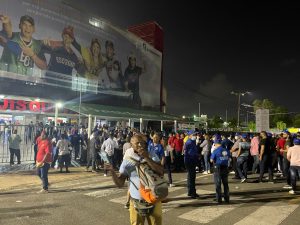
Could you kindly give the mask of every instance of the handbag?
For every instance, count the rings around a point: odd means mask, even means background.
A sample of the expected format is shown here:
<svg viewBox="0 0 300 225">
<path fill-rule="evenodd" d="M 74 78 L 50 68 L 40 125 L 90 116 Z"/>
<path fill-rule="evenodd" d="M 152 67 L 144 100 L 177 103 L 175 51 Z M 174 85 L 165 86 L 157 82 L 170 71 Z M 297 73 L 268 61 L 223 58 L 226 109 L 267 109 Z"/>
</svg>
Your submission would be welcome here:
<svg viewBox="0 0 300 225">
<path fill-rule="evenodd" d="M 134 207 L 137 212 L 140 216 L 145 217 L 153 213 L 155 205 L 151 204 L 148 203 L 148 202 L 141 200 L 132 199 L 134 204 Z"/>
</svg>

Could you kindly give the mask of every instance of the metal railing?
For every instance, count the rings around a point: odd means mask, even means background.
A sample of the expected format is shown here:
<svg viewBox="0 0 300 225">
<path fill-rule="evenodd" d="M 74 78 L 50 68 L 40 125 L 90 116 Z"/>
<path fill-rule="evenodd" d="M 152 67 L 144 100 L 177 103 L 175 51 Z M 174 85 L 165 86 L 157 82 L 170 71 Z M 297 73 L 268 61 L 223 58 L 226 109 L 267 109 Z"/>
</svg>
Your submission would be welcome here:
<svg viewBox="0 0 300 225">
<path fill-rule="evenodd" d="M 21 162 L 34 162 L 34 151 L 35 137 L 37 133 L 43 131 L 41 130 L 46 130 L 49 135 L 53 137 L 58 137 L 64 132 L 70 130 L 75 127 L 71 126 L 56 126 L 58 127 L 50 126 L 44 126 L 22 125 L 5 125 L 1 124 L 0 127 L 0 163 L 10 163 L 9 138 L 12 134 L 13 130 L 17 130 L 17 134 L 20 135 L 21 139 L 20 148 Z M 13 160 L 16 162 L 16 159 Z"/>
</svg>

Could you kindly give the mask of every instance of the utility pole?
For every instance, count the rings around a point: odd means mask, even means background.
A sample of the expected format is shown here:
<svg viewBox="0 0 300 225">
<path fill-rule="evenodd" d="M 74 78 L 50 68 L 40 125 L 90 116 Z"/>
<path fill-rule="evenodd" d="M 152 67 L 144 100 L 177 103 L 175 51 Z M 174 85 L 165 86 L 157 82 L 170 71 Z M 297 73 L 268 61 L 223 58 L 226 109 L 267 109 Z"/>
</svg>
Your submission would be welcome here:
<svg viewBox="0 0 300 225">
<path fill-rule="evenodd" d="M 231 94 L 238 96 L 238 100 L 237 113 L 237 128 L 239 128 L 240 122 L 240 105 L 241 103 L 240 104 L 241 96 L 247 95 L 245 94 L 249 94 L 251 93 L 247 91 L 245 92 L 236 92 L 232 91 Z"/>
</svg>

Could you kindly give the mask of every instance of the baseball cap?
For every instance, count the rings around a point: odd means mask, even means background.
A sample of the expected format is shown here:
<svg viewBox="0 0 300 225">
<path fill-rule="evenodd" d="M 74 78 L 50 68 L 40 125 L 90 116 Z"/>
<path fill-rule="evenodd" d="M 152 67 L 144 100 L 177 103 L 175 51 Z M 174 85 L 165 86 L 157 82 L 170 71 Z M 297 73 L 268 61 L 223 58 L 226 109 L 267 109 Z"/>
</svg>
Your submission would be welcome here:
<svg viewBox="0 0 300 225">
<path fill-rule="evenodd" d="M 190 135 L 191 135 L 198 133 L 194 130 L 189 130 L 187 134 Z"/>
<path fill-rule="evenodd" d="M 33 27 L 35 25 L 34 20 L 31 16 L 25 15 L 21 17 L 20 20 L 20 24 L 26 21 L 29 22 Z"/>
<path fill-rule="evenodd" d="M 248 138 L 248 134 L 242 134 L 242 136 L 241 134 L 242 138 Z"/>
<path fill-rule="evenodd" d="M 219 138 L 215 138 L 214 141 L 215 144 L 221 144 L 222 140 Z"/>
<path fill-rule="evenodd" d="M 299 138 L 295 138 L 293 141 L 294 145 L 300 145 L 300 139 Z"/>
<path fill-rule="evenodd" d="M 72 26 L 68 26 L 64 28 L 62 32 L 62 35 L 66 34 L 69 35 L 73 40 L 74 38 L 74 28 Z"/>
<path fill-rule="evenodd" d="M 288 134 L 289 134 L 291 133 L 287 130 L 285 130 L 281 133 Z"/>
<path fill-rule="evenodd" d="M 215 139 L 220 139 L 221 141 L 221 135 L 220 134 L 216 134 L 214 135 Z"/>
</svg>

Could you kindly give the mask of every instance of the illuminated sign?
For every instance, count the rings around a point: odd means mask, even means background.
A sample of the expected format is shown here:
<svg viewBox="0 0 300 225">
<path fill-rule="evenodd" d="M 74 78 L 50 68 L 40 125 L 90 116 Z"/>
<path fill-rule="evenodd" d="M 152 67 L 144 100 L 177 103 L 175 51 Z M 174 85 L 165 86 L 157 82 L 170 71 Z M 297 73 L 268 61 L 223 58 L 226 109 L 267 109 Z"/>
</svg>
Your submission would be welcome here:
<svg viewBox="0 0 300 225">
<path fill-rule="evenodd" d="M 0 103 L 0 110 L 9 110 L 13 111 L 17 110 L 20 111 L 24 111 L 37 112 L 35 113 L 42 112 L 54 112 L 53 105 L 54 104 L 49 103 L 33 101 L 16 100 L 10 99 L 3 99 Z"/>
</svg>

